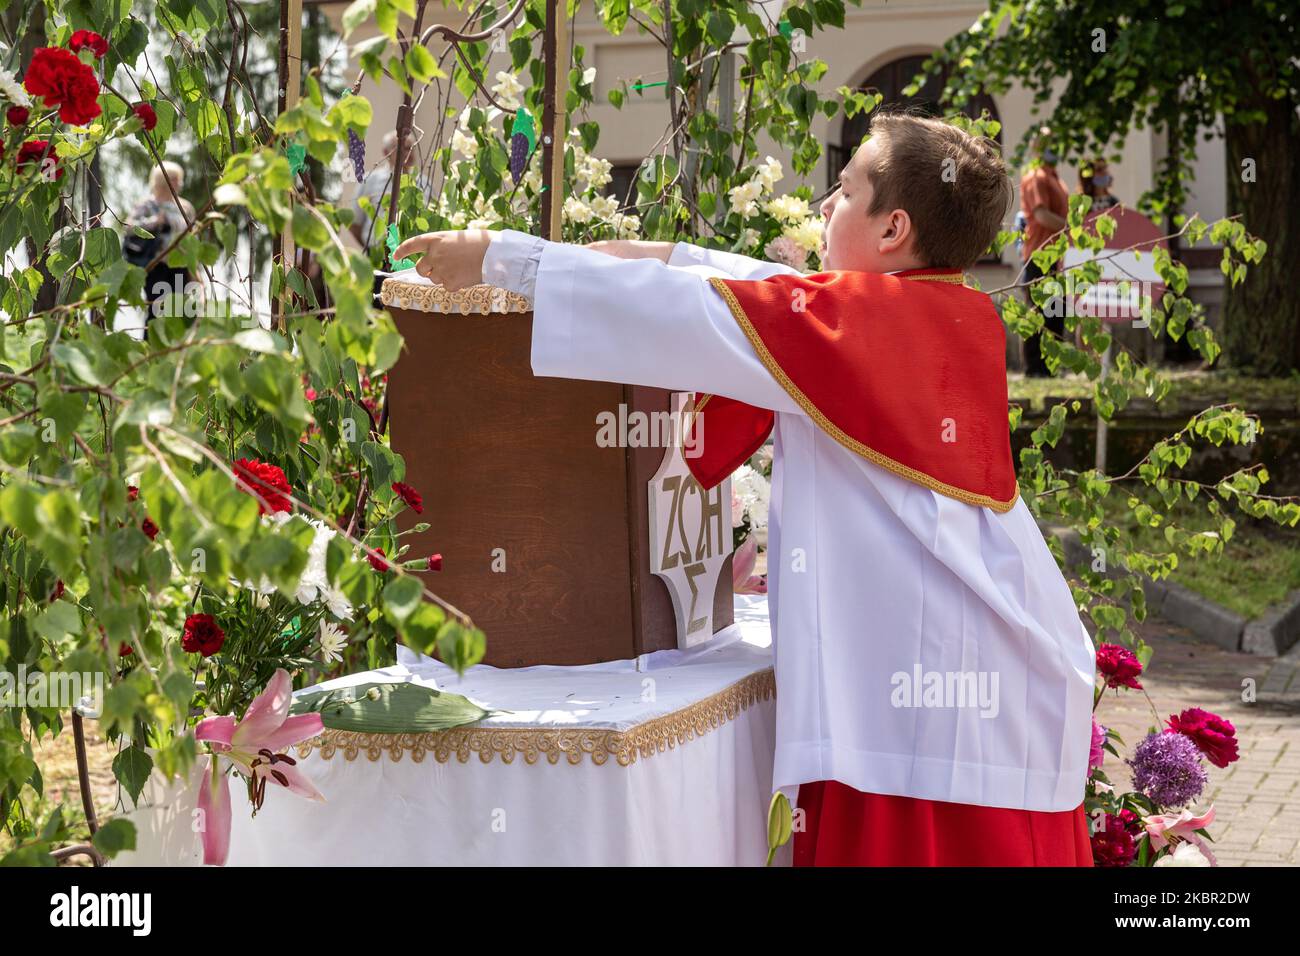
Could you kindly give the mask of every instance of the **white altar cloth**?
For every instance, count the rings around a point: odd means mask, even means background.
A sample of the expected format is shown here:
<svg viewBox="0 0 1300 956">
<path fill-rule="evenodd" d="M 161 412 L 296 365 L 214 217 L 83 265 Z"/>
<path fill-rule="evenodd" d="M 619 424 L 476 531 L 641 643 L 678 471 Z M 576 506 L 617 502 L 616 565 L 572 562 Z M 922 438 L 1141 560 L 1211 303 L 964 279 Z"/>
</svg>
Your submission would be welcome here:
<svg viewBox="0 0 1300 956">
<path fill-rule="evenodd" d="M 737 596 L 735 623 L 698 648 L 655 652 L 637 659 L 576 667 L 472 668 L 461 678 L 438 661 L 401 649 L 395 666 L 340 678 L 310 689 L 333 688 L 375 680 L 415 681 L 464 696 L 498 713 L 469 728 L 422 735 L 358 735 L 331 731 L 296 752 L 301 765 L 327 799 L 318 804 L 270 787 L 262 810 L 252 819 L 241 787 L 232 783 L 233 817 L 229 865 L 762 865 L 766 857 L 766 815 L 770 800 L 775 732 L 774 686 L 766 597 Z M 177 796 L 169 818 L 161 804 L 152 820 L 136 813 L 140 850 L 118 863 L 194 862 L 198 852 L 187 832 L 181 840 L 186 852 L 163 851 L 162 821 L 187 822 L 191 796 Z M 788 862 L 788 845 L 776 860 Z"/>
</svg>

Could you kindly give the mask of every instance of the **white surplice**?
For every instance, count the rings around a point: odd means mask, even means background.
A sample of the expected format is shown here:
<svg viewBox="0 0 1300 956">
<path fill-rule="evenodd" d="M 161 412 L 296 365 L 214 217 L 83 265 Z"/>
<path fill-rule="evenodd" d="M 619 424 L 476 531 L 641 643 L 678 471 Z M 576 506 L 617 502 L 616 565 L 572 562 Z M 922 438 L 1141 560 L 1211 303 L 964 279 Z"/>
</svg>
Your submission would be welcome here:
<svg viewBox="0 0 1300 956">
<path fill-rule="evenodd" d="M 768 543 L 768 577 L 777 689 L 777 729 L 773 787 L 789 791 L 800 783 L 834 779 L 863 792 L 1035 811 L 1069 811 L 1082 803 L 1090 743 L 1094 650 L 1065 581 L 1023 499 L 1004 515 L 949 498 L 868 462 L 824 434 L 770 375 L 707 277 L 720 276 L 757 280 L 792 269 L 678 243 L 667 266 L 656 260 L 624 260 L 507 230 L 494 236 L 484 263 L 483 281 L 523 294 L 535 302 L 531 362 L 536 375 L 617 382 L 719 394 L 776 412 Z M 895 316 L 863 314 L 862 321 L 896 321 Z"/>
</svg>

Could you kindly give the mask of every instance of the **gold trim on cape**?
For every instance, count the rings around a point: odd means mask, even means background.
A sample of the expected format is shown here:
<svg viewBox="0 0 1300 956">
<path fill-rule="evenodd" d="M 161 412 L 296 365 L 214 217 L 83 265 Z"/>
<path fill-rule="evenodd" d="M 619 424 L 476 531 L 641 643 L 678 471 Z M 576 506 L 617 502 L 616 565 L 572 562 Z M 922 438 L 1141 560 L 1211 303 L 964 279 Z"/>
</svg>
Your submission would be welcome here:
<svg viewBox="0 0 1300 956">
<path fill-rule="evenodd" d="M 385 754 L 396 763 L 407 753 L 416 764 L 430 754 L 439 763 L 448 763 L 453 755 L 463 764 L 475 753 L 485 765 L 498 757 L 508 765 L 519 755 L 530 766 L 543 757 L 553 766 L 563 758 L 572 766 L 588 759 L 597 766 L 612 761 L 624 767 L 700 737 L 734 718 L 755 703 L 775 698 L 776 686 L 772 667 L 750 675 L 704 700 L 623 731 L 610 729 L 570 727 L 519 728 L 465 727 L 442 731 L 406 734 L 365 733 L 327 729 L 323 733 L 296 746 L 298 757 L 305 758 L 317 750 L 321 759 L 329 760 L 339 753 L 350 762 L 362 753 L 372 762 L 379 762 Z"/>
<path fill-rule="evenodd" d="M 970 504 L 986 507 L 1000 513 L 1010 512 L 1018 497 L 1018 482 L 1014 487 L 1013 497 L 1007 501 L 1000 501 L 989 496 L 974 493 L 943 482 L 880 453 L 845 433 L 827 418 L 790 378 L 772 355 L 745 312 L 744 308 L 722 278 L 712 276 L 708 281 L 724 300 L 761 361 L 777 381 L 823 431 L 842 445 L 864 458 L 908 480 L 951 498 Z M 961 280 L 960 273 L 951 277 L 939 276 L 916 276 L 907 278 L 947 281 Z"/>
</svg>

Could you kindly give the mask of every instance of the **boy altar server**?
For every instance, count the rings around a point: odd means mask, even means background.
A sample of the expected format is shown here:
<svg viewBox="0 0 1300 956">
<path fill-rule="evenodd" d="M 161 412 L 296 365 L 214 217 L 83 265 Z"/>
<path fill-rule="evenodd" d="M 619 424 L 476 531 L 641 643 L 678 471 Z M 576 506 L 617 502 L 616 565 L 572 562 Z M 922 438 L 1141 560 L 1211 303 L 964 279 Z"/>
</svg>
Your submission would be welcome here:
<svg viewBox="0 0 1300 956">
<path fill-rule="evenodd" d="M 504 230 L 430 233 L 404 242 L 394 257 L 423 253 L 418 272 L 453 289 L 483 282 L 522 294 L 534 302 L 532 365 L 535 374 L 694 390 L 704 454 L 687 462 L 709 488 L 752 454 L 775 427 L 769 534 L 769 596 L 778 694 L 774 788 L 797 791 L 805 829 L 794 836 L 795 865 L 1092 865 L 1083 800 L 1090 744 L 1094 651 L 1066 583 L 1017 489 L 1008 431 L 1004 328 L 988 296 L 963 285 L 963 274 L 994 240 L 1010 199 L 1009 179 L 994 145 L 936 120 L 888 114 L 877 119 L 821 210 L 826 222 L 822 273 L 804 276 L 786 267 L 680 243 L 616 242 L 578 248 Z"/>
</svg>

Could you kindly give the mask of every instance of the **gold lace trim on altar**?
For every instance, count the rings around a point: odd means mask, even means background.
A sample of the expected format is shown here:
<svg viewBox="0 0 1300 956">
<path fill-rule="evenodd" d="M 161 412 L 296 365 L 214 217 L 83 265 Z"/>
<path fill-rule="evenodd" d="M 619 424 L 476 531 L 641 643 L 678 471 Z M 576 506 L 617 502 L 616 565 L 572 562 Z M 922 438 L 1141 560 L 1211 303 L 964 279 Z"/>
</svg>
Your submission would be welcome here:
<svg viewBox="0 0 1300 956">
<path fill-rule="evenodd" d="M 298 757 L 305 758 L 317 749 L 321 759 L 330 759 L 339 753 L 350 762 L 363 753 L 372 763 L 381 760 L 385 753 L 396 763 L 408 752 L 417 764 L 430 754 L 438 763 L 447 763 L 453 755 L 464 764 L 475 754 L 485 764 L 499 757 L 504 763 L 511 764 L 518 755 L 530 766 L 543 757 L 552 765 L 563 759 L 576 766 L 586 759 L 599 766 L 611 760 L 626 768 L 640 758 L 647 758 L 701 736 L 731 720 L 753 704 L 774 698 L 776 690 L 773 670 L 769 668 L 746 677 L 717 694 L 682 709 L 625 730 L 593 728 L 513 728 L 469 727 L 414 734 L 378 734 L 331 730 L 296 746 Z"/>
<path fill-rule="evenodd" d="M 418 311 L 455 314 L 524 313 L 532 310 L 532 303 L 525 297 L 503 288 L 481 284 L 450 292 L 442 286 L 410 283 L 394 278 L 386 278 L 381 286 L 380 299 L 384 306 Z"/>
</svg>

